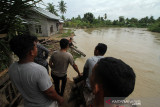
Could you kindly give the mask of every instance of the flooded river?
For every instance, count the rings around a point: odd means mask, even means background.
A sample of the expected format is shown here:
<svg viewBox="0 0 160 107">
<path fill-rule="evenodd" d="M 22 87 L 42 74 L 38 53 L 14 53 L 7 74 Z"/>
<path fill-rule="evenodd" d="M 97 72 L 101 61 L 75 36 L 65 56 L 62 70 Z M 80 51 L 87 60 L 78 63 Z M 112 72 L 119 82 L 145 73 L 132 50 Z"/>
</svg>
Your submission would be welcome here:
<svg viewBox="0 0 160 107">
<path fill-rule="evenodd" d="M 105 56 L 111 56 L 116 58 L 121 59 L 128 64 L 133 68 L 136 74 L 136 83 L 134 92 L 128 97 L 130 98 L 140 100 L 141 100 L 141 106 L 139 107 L 156 107 L 160 106 L 160 33 L 154 33 L 150 32 L 145 29 L 131 28 L 98 28 L 96 29 L 91 29 L 83 30 L 81 29 L 75 30 L 75 34 L 74 41 L 77 43 L 75 44 L 78 48 L 78 49 L 85 53 L 87 56 L 76 59 L 76 63 L 78 66 L 80 71 L 82 72 L 84 64 L 87 58 L 93 56 L 93 52 L 95 47 L 98 43 L 103 43 L 107 44 L 108 48 L 107 52 L 106 52 Z M 70 67 L 69 66 L 68 73 L 68 77 L 71 79 L 78 74 Z"/>
</svg>

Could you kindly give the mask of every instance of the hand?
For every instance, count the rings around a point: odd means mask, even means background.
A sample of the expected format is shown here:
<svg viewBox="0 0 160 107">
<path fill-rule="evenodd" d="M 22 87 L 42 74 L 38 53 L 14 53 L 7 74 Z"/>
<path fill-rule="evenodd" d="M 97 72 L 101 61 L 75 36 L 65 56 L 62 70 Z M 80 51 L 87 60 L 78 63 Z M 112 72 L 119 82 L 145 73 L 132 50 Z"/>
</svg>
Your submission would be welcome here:
<svg viewBox="0 0 160 107">
<path fill-rule="evenodd" d="M 79 73 L 78 74 L 79 77 L 83 75 Z"/>
<path fill-rule="evenodd" d="M 58 101 L 59 105 L 62 105 L 64 102 L 64 98 L 62 97 L 60 97 Z"/>
</svg>

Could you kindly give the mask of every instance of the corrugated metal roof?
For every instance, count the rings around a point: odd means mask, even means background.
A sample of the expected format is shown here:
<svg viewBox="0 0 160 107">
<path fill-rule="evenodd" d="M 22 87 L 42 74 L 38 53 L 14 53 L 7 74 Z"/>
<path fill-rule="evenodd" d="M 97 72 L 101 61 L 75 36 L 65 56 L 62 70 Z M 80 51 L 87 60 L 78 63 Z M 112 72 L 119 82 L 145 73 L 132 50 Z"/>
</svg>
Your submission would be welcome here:
<svg viewBox="0 0 160 107">
<path fill-rule="evenodd" d="M 60 18 L 54 14 L 53 14 L 50 12 L 38 7 L 33 7 L 33 9 L 32 7 L 33 11 L 37 12 L 42 15 L 50 19 L 60 20 Z"/>
<path fill-rule="evenodd" d="M 59 21 L 60 23 L 64 23 L 64 22 L 61 18 Z"/>
</svg>

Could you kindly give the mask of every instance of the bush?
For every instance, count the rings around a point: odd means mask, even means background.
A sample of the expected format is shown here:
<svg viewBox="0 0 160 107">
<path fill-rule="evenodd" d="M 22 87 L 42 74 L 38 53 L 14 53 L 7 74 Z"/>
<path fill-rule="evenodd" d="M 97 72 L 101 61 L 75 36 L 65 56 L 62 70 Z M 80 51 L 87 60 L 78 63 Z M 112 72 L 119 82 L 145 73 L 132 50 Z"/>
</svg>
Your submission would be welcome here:
<svg viewBox="0 0 160 107">
<path fill-rule="evenodd" d="M 68 30 L 67 31 L 67 32 L 62 34 L 60 37 L 68 37 L 72 35 L 73 34 L 75 33 L 71 31 L 71 29 L 70 29 Z"/>
<path fill-rule="evenodd" d="M 0 63 L 1 67 L 0 68 L 0 72 L 9 67 L 9 66 L 11 62 L 11 55 L 10 57 L 11 53 L 10 48 L 9 49 L 9 44 L 5 42 L 8 42 L 3 39 L 0 39 L 0 50 L 1 48 L 0 53 Z"/>
<path fill-rule="evenodd" d="M 159 32 L 160 34 L 160 22 L 156 23 L 155 23 L 150 26 L 149 26 L 148 30 L 152 31 L 153 32 Z"/>
</svg>

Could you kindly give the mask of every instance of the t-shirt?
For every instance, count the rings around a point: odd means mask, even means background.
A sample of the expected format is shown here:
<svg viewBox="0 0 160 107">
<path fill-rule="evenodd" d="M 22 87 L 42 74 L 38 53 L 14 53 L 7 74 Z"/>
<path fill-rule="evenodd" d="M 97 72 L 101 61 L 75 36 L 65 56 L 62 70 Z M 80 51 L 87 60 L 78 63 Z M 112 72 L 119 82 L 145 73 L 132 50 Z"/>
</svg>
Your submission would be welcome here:
<svg viewBox="0 0 160 107">
<path fill-rule="evenodd" d="M 94 56 L 92 57 L 87 59 L 86 63 L 85 63 L 84 67 L 89 69 L 88 78 L 86 80 L 86 86 L 89 88 L 91 88 L 90 83 L 90 78 L 92 74 L 92 70 L 95 64 L 102 58 L 104 57 L 102 56 Z"/>
<path fill-rule="evenodd" d="M 24 64 L 20 64 L 16 62 L 9 67 L 9 76 L 11 80 L 15 85 L 19 91 L 22 95 L 24 99 L 24 106 L 27 107 L 49 107 L 49 106 L 53 101 L 46 96 L 42 91 L 44 91 L 51 87 L 52 85 L 52 83 L 48 74 L 47 73 L 46 69 L 42 66 L 33 62 L 26 63 Z"/>
<path fill-rule="evenodd" d="M 48 57 L 49 52 L 47 48 L 44 47 L 44 46 L 39 43 L 37 43 L 37 47 L 38 51 L 37 55 L 34 60 L 36 63 L 41 65 L 45 67 L 48 63 L 46 60 Z"/>
<path fill-rule="evenodd" d="M 55 76 L 61 77 L 65 76 L 67 73 L 68 66 L 70 63 L 73 67 L 74 62 L 73 57 L 69 52 L 63 52 L 59 50 L 58 51 L 54 51 L 50 59 L 50 60 L 53 64 L 54 65 L 52 69 L 51 67 L 52 71 L 52 74 L 57 75 Z"/>
</svg>

